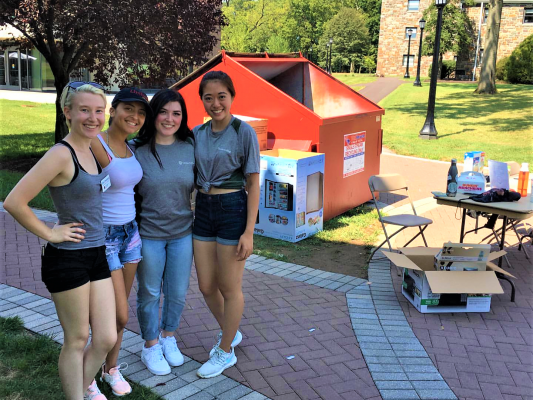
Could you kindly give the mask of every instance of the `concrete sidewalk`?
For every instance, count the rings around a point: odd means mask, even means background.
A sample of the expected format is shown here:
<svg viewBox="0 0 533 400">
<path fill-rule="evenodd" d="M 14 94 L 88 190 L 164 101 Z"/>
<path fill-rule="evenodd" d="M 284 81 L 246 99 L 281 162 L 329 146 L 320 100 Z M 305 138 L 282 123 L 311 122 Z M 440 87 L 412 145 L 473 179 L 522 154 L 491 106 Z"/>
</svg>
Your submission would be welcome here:
<svg viewBox="0 0 533 400">
<path fill-rule="evenodd" d="M 357 92 L 361 94 L 376 104 L 387 96 L 395 90 L 399 86 L 405 83 L 407 83 L 395 77 L 379 77 L 376 81 L 364 84 L 364 88 Z"/>
</svg>

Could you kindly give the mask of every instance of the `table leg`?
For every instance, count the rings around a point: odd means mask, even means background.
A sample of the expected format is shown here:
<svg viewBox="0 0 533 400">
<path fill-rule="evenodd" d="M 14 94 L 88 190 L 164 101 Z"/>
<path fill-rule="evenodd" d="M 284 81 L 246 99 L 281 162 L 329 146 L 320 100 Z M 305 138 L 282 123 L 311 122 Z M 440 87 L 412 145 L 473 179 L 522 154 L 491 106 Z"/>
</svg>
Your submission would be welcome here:
<svg viewBox="0 0 533 400">
<path fill-rule="evenodd" d="M 467 211 L 464 207 L 462 210 L 462 217 L 461 228 L 460 239 L 460 243 L 463 243 L 465 226 L 466 217 L 466 213 Z"/>
<path fill-rule="evenodd" d="M 503 250 L 505 245 L 505 235 L 508 221 L 508 217 L 507 216 L 503 216 L 502 232 L 500 246 L 500 250 Z M 500 279 L 508 281 L 510 284 L 512 289 L 511 298 L 511 302 L 515 302 L 515 284 L 504 275 L 498 272 L 497 277 Z M 499 257 L 498 265 L 501 269 L 502 268 L 503 262 L 503 257 Z"/>
<path fill-rule="evenodd" d="M 508 219 L 507 216 L 503 216 L 502 230 L 500 246 L 500 250 L 504 250 L 505 238 L 506 228 Z M 502 267 L 503 261 L 503 257 L 500 257 L 498 263 L 498 265 L 501 269 Z"/>
<path fill-rule="evenodd" d="M 513 282 L 504 275 L 498 272 L 499 273 L 496 273 L 498 279 L 503 280 L 505 280 L 510 283 L 512 289 L 511 298 L 511 302 L 515 302 L 515 286 Z"/>
</svg>

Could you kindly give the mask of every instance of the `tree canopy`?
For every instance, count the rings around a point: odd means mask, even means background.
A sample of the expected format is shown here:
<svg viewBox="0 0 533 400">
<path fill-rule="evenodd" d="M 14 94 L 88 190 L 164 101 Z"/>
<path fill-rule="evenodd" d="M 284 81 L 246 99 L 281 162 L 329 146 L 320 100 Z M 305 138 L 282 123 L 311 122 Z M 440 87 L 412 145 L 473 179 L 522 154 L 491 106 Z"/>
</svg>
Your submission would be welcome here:
<svg viewBox="0 0 533 400">
<path fill-rule="evenodd" d="M 332 38 L 344 48 L 356 49 L 357 55 L 350 55 L 344 50 L 336 54 L 336 46 L 333 47 L 333 65 L 335 70 L 342 70 L 354 66 L 363 66 L 368 69 L 374 68 L 377 51 L 381 6 L 381 0 L 335 0 L 331 1 L 315 0 L 224 0 L 223 11 L 228 23 L 222 30 L 221 42 L 222 48 L 232 51 L 261 52 L 281 52 L 300 51 L 315 62 L 318 54 L 318 63 L 324 66 L 326 57 L 325 35 Z M 339 29 L 330 26 L 333 19 L 337 21 L 332 25 L 347 24 L 353 32 L 352 26 L 357 25 L 357 37 L 349 38 Z M 356 20 L 352 22 L 339 17 L 351 9 L 357 13 Z M 361 46 L 354 44 L 362 40 L 368 44 Z M 348 42 L 354 42 L 349 46 Z"/>
<path fill-rule="evenodd" d="M 59 103 L 59 95 L 69 80 L 69 76 L 76 68 L 85 67 L 94 74 L 97 81 L 105 85 L 115 83 L 122 85 L 143 82 L 154 84 L 186 72 L 189 65 L 194 62 L 201 63 L 217 42 L 215 34 L 224 22 L 220 8 L 222 0 L 204 0 L 200 1 L 178 0 L 168 1 L 148 0 L 94 1 L 70 0 L 5 0 L 0 3 L 0 26 L 9 25 L 19 30 L 23 36 L 15 39 L 22 46 L 35 47 L 48 62 L 54 76 L 57 94 L 56 105 L 56 141 L 67 133 Z"/>
<path fill-rule="evenodd" d="M 319 43 L 319 47 L 324 53 L 323 57 L 325 58 L 326 43 L 333 37 L 331 57 L 332 63 L 336 71 L 350 70 L 350 72 L 354 72 L 355 67 L 360 67 L 364 66 L 364 57 L 368 52 L 368 47 L 370 42 L 369 33 L 366 24 L 366 17 L 363 12 L 352 8 L 342 8 L 331 20 L 327 22 L 322 36 Z"/>
<path fill-rule="evenodd" d="M 447 3 L 442 12 L 442 25 L 440 47 L 440 56 L 447 52 L 452 52 L 456 54 L 460 54 L 468 51 L 473 44 L 474 32 L 474 28 L 470 19 L 466 13 L 461 10 L 461 5 L 460 0 L 452 0 Z M 432 55 L 434 46 L 437 21 L 437 8 L 433 2 L 423 13 L 423 17 L 426 21 L 422 53 L 424 55 Z"/>
</svg>

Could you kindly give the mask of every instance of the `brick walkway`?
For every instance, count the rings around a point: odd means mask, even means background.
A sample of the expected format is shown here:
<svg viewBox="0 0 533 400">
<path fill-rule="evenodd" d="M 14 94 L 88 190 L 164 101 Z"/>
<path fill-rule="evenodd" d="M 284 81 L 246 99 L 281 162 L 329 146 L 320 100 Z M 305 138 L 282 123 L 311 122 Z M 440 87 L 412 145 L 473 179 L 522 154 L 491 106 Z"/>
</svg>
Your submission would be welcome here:
<svg viewBox="0 0 533 400">
<path fill-rule="evenodd" d="M 491 313 L 422 315 L 409 305 L 398 291 L 401 286 L 394 269 L 391 275 L 383 264 L 372 263 L 369 273 L 372 285 L 299 266 L 283 264 L 257 257 L 248 263 L 244 278 L 246 307 L 242 324 L 244 339 L 236 351 L 239 361 L 236 367 L 227 370 L 228 383 L 220 384 L 226 391 L 211 390 L 183 391 L 181 398 L 214 398 L 229 399 L 261 394 L 274 399 L 425 399 L 452 398 L 448 388 L 461 400 L 480 399 L 533 400 L 533 305 L 531 264 L 516 249 L 510 248 L 509 258 L 514 268 L 511 272 L 518 277 L 516 303 L 510 303 L 508 285 L 504 282 L 505 295 L 494 296 Z M 0 282 L 48 297 L 48 293 L 40 281 L 40 241 L 16 224 L 10 216 L 0 212 L 0 248 L 3 263 L 0 267 Z M 217 324 L 210 315 L 198 290 L 196 277 L 193 273 L 186 309 L 177 336 L 180 348 L 191 358 L 188 371 L 175 371 L 190 376 L 197 363 L 204 361 L 217 333 Z M 408 178 L 414 200 L 426 199 L 431 189 L 441 189 L 449 165 L 389 155 L 382 155 L 382 172 L 400 172 Z M 454 217 L 455 209 L 429 205 L 425 214 L 435 222 L 426 232 L 430 245 L 440 246 L 445 241 L 458 239 L 460 223 Z M 132 292 L 129 328 L 134 335 L 139 330 L 135 313 L 135 293 Z M 381 197 L 383 202 L 397 206 L 406 202 L 400 197 Z M 133 357 L 139 342 L 132 335 L 128 344 Z M 414 351 L 406 355 L 401 344 L 412 343 Z M 396 241 L 400 246 L 407 240 L 402 232 Z M 508 235 L 511 246 L 515 237 Z M 248 387 L 256 392 L 245 392 Z"/>
<path fill-rule="evenodd" d="M 516 303 L 510 303 L 510 284 L 501 280 L 505 294 L 493 296 L 491 313 L 421 314 L 401 295 L 400 277 L 392 273 L 394 287 L 403 310 L 417 337 L 450 387 L 460 399 L 513 400 L 533 400 L 533 265 L 517 248 L 517 239 L 513 232 L 506 235 L 508 256 L 513 268 L 509 269 L 504 260 L 503 266 L 518 278 L 514 281 L 516 288 Z M 382 158 L 382 173 L 399 173 L 406 176 L 412 189 L 411 194 L 414 200 L 424 197 L 430 189 L 443 190 L 449 164 L 424 161 L 384 154 Z M 453 207 L 439 206 L 422 215 L 435 221 L 425 232 L 430 246 L 441 246 L 447 240 L 458 241 L 460 228 L 459 214 Z M 414 231 L 406 230 L 397 235 L 396 243 L 400 246 L 414 235 Z M 466 242 L 476 243 L 487 235 L 489 231 L 485 230 L 476 235 L 471 234 L 466 237 Z M 406 200 L 382 197 L 381 202 L 403 204 Z M 466 230 L 474 228 L 474 220 L 468 217 Z M 412 245 L 417 247 L 424 244 L 418 237 Z M 533 257 L 533 247 L 530 240 L 526 246 Z M 525 222 L 533 226 L 533 217 Z"/>
</svg>

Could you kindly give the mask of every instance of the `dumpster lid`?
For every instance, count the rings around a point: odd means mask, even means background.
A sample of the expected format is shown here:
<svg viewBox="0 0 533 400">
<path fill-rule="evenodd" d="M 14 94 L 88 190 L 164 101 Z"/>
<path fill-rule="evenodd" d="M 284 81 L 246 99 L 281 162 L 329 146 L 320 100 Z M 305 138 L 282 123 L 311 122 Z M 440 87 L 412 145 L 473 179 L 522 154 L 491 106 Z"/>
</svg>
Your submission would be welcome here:
<svg viewBox="0 0 533 400">
<path fill-rule="evenodd" d="M 321 124 L 343 121 L 354 116 L 373 115 L 381 115 L 385 112 L 380 106 L 374 103 L 305 58 L 299 53 L 278 54 L 258 53 L 236 53 L 223 51 L 212 58 L 206 63 L 171 87 L 177 91 L 192 82 L 221 63 L 232 64 L 243 72 L 247 71 L 266 83 L 268 87 L 263 86 L 263 90 L 273 90 L 286 96 L 298 111 L 311 116 Z"/>
</svg>

